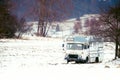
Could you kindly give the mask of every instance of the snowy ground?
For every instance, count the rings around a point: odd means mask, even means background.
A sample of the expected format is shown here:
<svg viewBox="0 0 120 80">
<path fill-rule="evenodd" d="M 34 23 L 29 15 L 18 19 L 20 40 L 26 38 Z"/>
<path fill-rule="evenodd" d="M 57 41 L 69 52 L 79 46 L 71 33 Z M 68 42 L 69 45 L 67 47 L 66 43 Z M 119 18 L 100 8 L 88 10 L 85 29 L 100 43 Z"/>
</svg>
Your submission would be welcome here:
<svg viewBox="0 0 120 80">
<path fill-rule="evenodd" d="M 114 48 L 113 43 L 105 43 L 104 50 L 105 54 L 103 63 L 99 63 L 81 64 L 73 64 L 75 63 L 66 64 L 66 61 L 64 61 L 64 57 L 65 55 L 62 50 L 61 43 L 62 45 L 62 40 L 60 39 L 41 38 L 35 38 L 37 39 L 26 40 L 8 39 L 1 39 L 0 42 L 0 80 L 78 80 L 82 79 L 89 80 L 112 80 L 119 79 L 120 69 L 119 71 L 120 63 L 120 59 L 113 61 L 110 60 L 114 58 Z"/>
</svg>

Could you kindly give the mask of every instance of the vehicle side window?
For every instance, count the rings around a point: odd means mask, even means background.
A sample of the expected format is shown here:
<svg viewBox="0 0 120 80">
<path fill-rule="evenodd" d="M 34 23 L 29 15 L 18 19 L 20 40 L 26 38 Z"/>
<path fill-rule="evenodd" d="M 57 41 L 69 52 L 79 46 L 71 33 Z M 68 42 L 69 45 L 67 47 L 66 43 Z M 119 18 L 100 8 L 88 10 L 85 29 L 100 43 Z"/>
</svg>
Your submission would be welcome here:
<svg viewBox="0 0 120 80">
<path fill-rule="evenodd" d="M 84 45 L 84 49 L 87 49 L 87 45 Z"/>
<path fill-rule="evenodd" d="M 89 47 L 89 45 L 83 45 L 84 47 L 84 49 L 88 49 Z"/>
</svg>

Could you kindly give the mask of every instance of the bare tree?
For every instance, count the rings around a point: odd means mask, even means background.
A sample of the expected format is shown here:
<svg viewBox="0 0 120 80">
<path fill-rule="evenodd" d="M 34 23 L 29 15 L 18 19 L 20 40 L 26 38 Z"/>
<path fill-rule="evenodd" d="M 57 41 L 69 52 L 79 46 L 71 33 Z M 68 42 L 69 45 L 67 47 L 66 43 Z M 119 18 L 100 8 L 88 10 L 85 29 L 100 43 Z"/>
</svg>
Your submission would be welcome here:
<svg viewBox="0 0 120 80">
<path fill-rule="evenodd" d="M 22 35 L 27 32 L 32 30 L 32 26 L 31 28 L 32 25 L 27 24 L 25 18 L 22 18 L 19 20 L 18 21 L 16 29 L 17 31 L 16 30 L 17 36 L 16 34 L 17 38 L 21 38 Z"/>
<path fill-rule="evenodd" d="M 99 19 L 100 20 L 95 22 L 95 23 L 99 23 L 101 25 L 97 26 L 93 27 L 95 26 L 91 26 L 92 30 L 91 28 L 91 31 L 93 34 L 99 36 L 97 35 L 104 37 L 104 38 L 108 38 L 115 42 L 116 46 L 115 53 L 115 59 L 118 57 L 120 57 L 120 54 L 118 52 L 118 48 L 120 44 L 119 39 L 120 41 L 120 5 L 115 5 L 117 6 L 110 7 L 108 11 L 103 11 L 103 15 L 102 13 Z"/>
<path fill-rule="evenodd" d="M 88 32 L 90 36 L 91 35 L 94 35 L 101 36 L 101 33 L 99 31 L 101 28 L 102 24 L 99 22 L 101 21 L 95 18 L 92 18 L 89 22 L 89 27 L 90 27 Z"/>
<path fill-rule="evenodd" d="M 81 22 L 80 20 L 76 20 L 76 22 L 74 24 L 74 33 L 80 33 L 78 32 L 82 31 L 82 27 Z"/>
<path fill-rule="evenodd" d="M 107 15 L 106 14 L 102 15 L 103 16 L 99 19 L 104 22 L 103 23 L 105 26 L 106 24 L 106 29 L 104 30 L 108 30 L 103 32 L 107 35 L 104 36 L 109 37 L 115 42 L 116 46 L 115 53 L 115 60 L 117 56 L 118 58 L 118 48 L 119 44 L 120 32 L 120 6 L 114 6 L 116 7 L 111 7 Z"/>
<path fill-rule="evenodd" d="M 90 21 L 88 17 L 85 21 L 84 26 L 85 27 L 89 27 L 90 25 Z"/>
<path fill-rule="evenodd" d="M 38 26 L 37 33 L 40 37 L 41 36 L 45 37 L 47 34 L 50 26 L 52 22 L 56 21 L 60 21 L 60 20 L 65 18 L 66 14 L 68 14 L 70 9 L 71 7 L 72 9 L 71 4 L 71 0 L 36 0 L 35 6 L 33 10 L 35 11 L 32 11 L 36 14 L 34 15 L 37 15 L 38 19 Z"/>
</svg>

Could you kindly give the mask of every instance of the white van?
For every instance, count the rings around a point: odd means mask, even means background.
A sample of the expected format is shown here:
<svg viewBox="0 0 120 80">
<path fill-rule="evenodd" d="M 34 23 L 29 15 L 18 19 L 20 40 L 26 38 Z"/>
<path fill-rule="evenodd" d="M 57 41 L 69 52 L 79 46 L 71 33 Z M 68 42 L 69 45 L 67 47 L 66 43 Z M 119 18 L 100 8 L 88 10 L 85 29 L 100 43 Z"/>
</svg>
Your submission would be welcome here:
<svg viewBox="0 0 120 80">
<path fill-rule="evenodd" d="M 93 39 L 91 40 L 86 37 L 74 36 L 72 37 L 67 37 L 64 42 L 63 47 L 64 50 L 66 55 L 65 56 L 65 60 L 67 60 L 67 64 L 68 63 L 72 61 L 75 61 L 76 63 L 83 62 L 98 62 L 102 61 L 103 47 L 103 42 L 93 40 Z"/>
</svg>

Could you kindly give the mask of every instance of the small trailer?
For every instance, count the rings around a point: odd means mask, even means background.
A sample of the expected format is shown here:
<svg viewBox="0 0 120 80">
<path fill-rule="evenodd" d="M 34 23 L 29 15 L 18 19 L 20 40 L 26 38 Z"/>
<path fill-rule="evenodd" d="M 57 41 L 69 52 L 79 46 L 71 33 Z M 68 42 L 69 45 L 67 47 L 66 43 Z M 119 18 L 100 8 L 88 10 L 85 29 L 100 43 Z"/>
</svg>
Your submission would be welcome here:
<svg viewBox="0 0 120 80">
<path fill-rule="evenodd" d="M 65 60 L 67 60 L 67 64 L 68 63 L 72 61 L 75 61 L 76 63 L 83 62 L 85 63 L 90 62 L 100 62 L 102 61 L 103 49 L 103 40 L 99 38 L 89 37 L 74 36 L 70 36 L 66 38 L 65 39 L 63 46 L 63 50 L 65 51 Z"/>
</svg>

